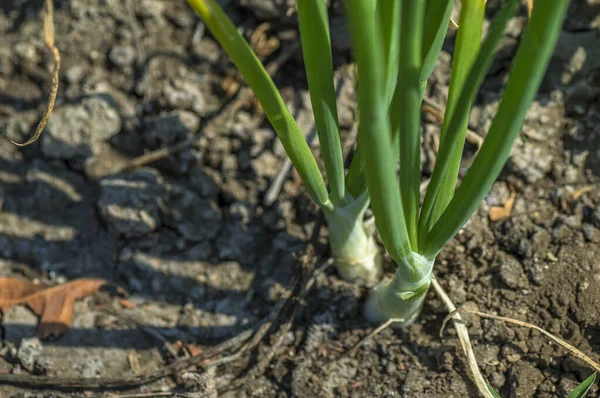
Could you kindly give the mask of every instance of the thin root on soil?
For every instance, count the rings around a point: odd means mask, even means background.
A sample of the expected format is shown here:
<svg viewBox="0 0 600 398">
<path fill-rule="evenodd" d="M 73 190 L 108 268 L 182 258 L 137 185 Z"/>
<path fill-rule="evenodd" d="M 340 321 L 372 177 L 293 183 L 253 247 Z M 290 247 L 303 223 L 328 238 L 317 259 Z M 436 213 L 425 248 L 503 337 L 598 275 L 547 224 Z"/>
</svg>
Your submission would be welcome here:
<svg viewBox="0 0 600 398">
<path fill-rule="evenodd" d="M 575 357 L 583 361 L 597 372 L 600 372 L 600 365 L 584 353 L 560 338 L 555 336 L 549 332 L 535 325 L 522 321 L 501 316 L 493 315 L 460 307 L 455 309 L 445 318 L 440 331 L 441 336 L 449 319 L 461 312 L 477 315 L 481 317 L 501 321 L 536 330 L 571 353 Z"/>
<path fill-rule="evenodd" d="M 477 388 L 484 397 L 489 398 L 494 398 L 487 387 L 487 383 L 480 371 L 477 363 L 475 357 L 470 340 L 467 329 L 457 311 L 455 306 L 447 294 L 435 278 L 432 278 L 432 285 L 436 293 L 442 300 L 450 313 L 445 319 L 445 323 L 452 317 L 462 347 L 467 357 L 467 361 Z M 349 357 L 353 357 L 360 346 L 380 333 L 394 323 L 403 322 L 404 319 L 391 318 L 376 328 L 350 349 L 343 354 L 340 358 Z"/>
</svg>

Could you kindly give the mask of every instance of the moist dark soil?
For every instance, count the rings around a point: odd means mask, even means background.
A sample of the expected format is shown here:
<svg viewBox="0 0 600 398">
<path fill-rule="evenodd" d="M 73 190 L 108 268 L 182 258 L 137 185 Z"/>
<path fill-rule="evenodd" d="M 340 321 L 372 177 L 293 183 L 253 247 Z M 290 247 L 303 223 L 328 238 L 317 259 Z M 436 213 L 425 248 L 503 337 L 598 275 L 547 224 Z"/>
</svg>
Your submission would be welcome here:
<svg viewBox="0 0 600 398">
<path fill-rule="evenodd" d="M 50 91 L 52 58 L 42 39 L 42 1 L 3 0 L 0 5 L 0 182 L 0 275 L 56 283 L 83 277 L 105 278 L 111 286 L 77 303 L 72 328 L 59 338 L 41 341 L 36 336 L 37 317 L 20 305 L 3 314 L 0 353 L 0 377 L 30 375 L 38 377 L 23 385 L 0 384 L 0 397 L 66 397 L 180 391 L 180 396 L 269 397 L 477 397 L 452 326 L 440 339 L 438 332 L 447 311 L 432 291 L 418 321 L 406 330 L 387 329 L 360 347 L 354 357 L 342 355 L 374 329 L 360 315 L 367 288 L 340 280 L 332 268 L 322 268 L 328 257 L 325 227 L 318 229 L 319 212 L 291 172 L 274 204 L 264 205 L 264 197 L 286 158 L 280 143 L 234 67 L 184 0 L 55 0 L 56 42 L 63 56 L 57 105 L 41 140 L 24 149 L 9 142 L 23 142 L 34 131 Z M 438 258 L 434 273 L 457 305 L 532 322 L 564 338 L 598 361 L 600 354 L 600 7 L 597 0 L 573 1 L 552 62 L 508 163 L 478 211 Z M 469 316 L 467 322 L 483 374 L 503 397 L 564 397 L 592 371 L 535 331 Z M 274 79 L 304 132 L 311 131 L 312 120 L 292 1 L 250 0 L 240 2 L 220 1 L 266 63 L 275 67 Z M 155 371 L 266 324 L 278 314 L 272 328 L 256 346 L 231 359 L 233 348 L 141 387 L 92 390 L 37 388 L 35 380 L 70 378 L 120 378 L 126 380 Z M 526 17 L 524 12 L 511 22 L 500 52 L 473 109 L 469 127 L 483 137 L 494 115 Z M 354 83 L 341 3 L 333 1 L 330 7 L 341 128 L 345 138 L 355 119 Z M 450 31 L 426 97 L 440 104 L 445 104 L 455 31 Z M 423 147 L 423 179 L 431 174 L 439 133 L 437 121 L 424 114 Z M 506 203 L 512 186 L 516 192 L 515 207 L 507 221 L 489 222 L 489 207 Z M 130 161 L 150 151 L 185 143 L 177 152 L 138 168 Z M 291 292 L 294 297 L 308 280 L 313 283 L 302 299 L 286 301 Z M 464 159 L 466 170 L 476 148 L 468 143 Z M 490 17 L 498 9 L 498 2 L 489 1 Z M 320 231 L 314 245 L 309 245 L 314 231 Z M 323 271 L 311 274 L 311 266 Z"/>
</svg>

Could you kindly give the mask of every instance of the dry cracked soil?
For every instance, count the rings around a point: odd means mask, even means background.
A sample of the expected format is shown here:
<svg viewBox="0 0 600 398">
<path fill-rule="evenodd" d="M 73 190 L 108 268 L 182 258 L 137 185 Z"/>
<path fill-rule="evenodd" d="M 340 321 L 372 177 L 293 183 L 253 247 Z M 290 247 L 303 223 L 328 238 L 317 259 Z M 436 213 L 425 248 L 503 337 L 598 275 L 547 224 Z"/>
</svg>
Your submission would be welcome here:
<svg viewBox="0 0 600 398">
<path fill-rule="evenodd" d="M 57 105 L 42 138 L 28 148 L 17 148 L 9 140 L 24 141 L 36 127 L 50 89 L 52 59 L 42 39 L 42 0 L 3 0 L 0 4 L 0 217 L 0 275 L 58 283 L 81 277 L 103 277 L 112 285 L 77 303 L 71 330 L 54 340 L 36 339 L 36 317 L 20 305 L 3 314 L 0 350 L 0 375 L 30 375 L 40 378 L 120 378 L 124 380 L 151 373 L 194 353 L 209 352 L 221 343 L 262 325 L 275 315 L 297 280 L 306 281 L 306 251 L 320 214 L 292 173 L 274 204 L 264 205 L 264 196 L 285 161 L 284 151 L 232 64 L 183 0 L 55 0 L 56 42 L 63 56 Z M 434 271 L 455 304 L 531 322 L 563 337 L 598 361 L 600 352 L 600 1 L 574 0 L 549 69 L 506 167 L 475 215 L 439 257 Z M 437 334 L 447 311 L 432 291 L 418 321 L 406 330 L 387 329 L 363 345 L 352 358 L 341 355 L 373 329 L 360 315 L 367 288 L 340 280 L 329 267 L 312 278 L 313 285 L 303 299 L 284 306 L 272 329 L 256 346 L 239 357 L 227 357 L 230 350 L 145 385 L 119 389 L 76 390 L 0 384 L 0 397 L 75 397 L 179 391 L 179 396 L 268 397 L 476 397 L 453 327 L 441 339 Z M 503 397 L 563 397 L 592 372 L 535 331 L 469 316 L 466 321 L 483 374 Z M 273 67 L 275 81 L 304 132 L 310 131 L 312 119 L 292 0 L 221 0 L 229 15 L 251 41 L 263 61 Z M 511 21 L 501 49 L 474 106 L 469 127 L 484 136 L 497 105 L 526 18 L 524 10 Z M 330 7 L 340 122 L 345 138 L 355 119 L 354 82 L 341 2 L 333 0 Z M 455 32 L 450 31 L 427 91 L 428 100 L 445 104 Z M 431 174 L 439 132 L 437 121 L 423 114 L 423 178 Z M 510 219 L 490 223 L 488 208 L 506 203 L 512 186 L 517 195 Z M 318 267 L 327 259 L 326 228 L 321 228 L 308 265 Z M 179 145 L 178 151 L 137 168 L 130 162 L 151 151 Z M 476 148 L 468 144 L 463 161 L 466 170 Z M 497 11 L 499 1 L 488 1 L 490 18 Z M 205 365 L 229 358 L 217 366 Z"/>
</svg>

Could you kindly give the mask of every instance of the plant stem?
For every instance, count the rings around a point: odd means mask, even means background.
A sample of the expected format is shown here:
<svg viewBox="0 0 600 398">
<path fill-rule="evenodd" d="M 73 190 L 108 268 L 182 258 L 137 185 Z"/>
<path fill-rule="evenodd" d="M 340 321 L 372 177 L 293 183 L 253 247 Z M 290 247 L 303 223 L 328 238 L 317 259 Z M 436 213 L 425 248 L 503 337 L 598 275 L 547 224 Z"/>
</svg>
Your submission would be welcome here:
<svg viewBox="0 0 600 398">
<path fill-rule="evenodd" d="M 399 264 L 393 279 L 386 278 L 371 291 L 364 308 L 365 318 L 374 323 L 380 323 L 391 318 L 404 319 L 398 325 L 402 327 L 409 326 L 419 315 L 432 278 L 433 261 L 427 259 L 417 253 L 413 253 L 412 264 Z"/>
<path fill-rule="evenodd" d="M 329 239 L 332 255 L 338 273 L 343 279 L 351 281 L 361 279 L 368 285 L 374 285 L 379 279 L 382 273 L 380 252 L 374 237 L 374 229 L 366 226 L 364 222 L 364 215 L 369 203 L 369 197 L 367 191 L 358 198 L 350 201 L 349 205 L 342 207 L 337 207 L 333 210 L 324 212 L 329 229 Z"/>
<path fill-rule="evenodd" d="M 410 0 L 402 3 L 400 30 L 400 62 L 398 75 L 399 93 L 399 108 L 394 110 L 400 114 L 399 121 L 400 163 L 400 188 L 405 220 L 410 241 L 411 248 L 416 251 L 418 247 L 418 211 L 420 199 L 419 187 L 420 183 L 420 154 L 421 150 L 420 137 L 420 109 L 422 97 L 422 90 L 420 80 L 420 73 L 422 61 L 422 40 L 425 9 L 425 2 Z"/>
<path fill-rule="evenodd" d="M 344 180 L 344 166 L 337 113 L 333 74 L 333 68 L 329 29 L 326 3 L 321 0 L 298 0 L 297 9 L 302 46 L 310 96 L 324 164 L 330 187 L 330 199 L 334 205 L 343 205 L 346 190 Z"/>
<path fill-rule="evenodd" d="M 391 147 L 392 139 L 388 114 L 388 106 L 380 94 L 385 83 L 385 60 L 380 38 L 380 32 L 375 23 L 377 19 L 371 0 L 347 0 L 346 5 L 347 13 L 358 71 L 358 94 L 360 109 L 359 117 L 360 125 L 358 144 L 364 168 L 364 174 L 371 200 L 371 206 L 376 219 L 377 230 L 389 254 L 398 262 L 411 257 L 412 253 L 397 180 L 395 152 Z"/>
<path fill-rule="evenodd" d="M 461 10 L 459 23 L 461 27 L 457 35 L 452 65 L 452 71 L 449 88 L 448 99 L 442 129 L 440 135 L 440 147 L 446 138 L 451 121 L 470 70 L 479 52 L 485 13 L 485 0 L 466 0 L 461 3 Z M 458 142 L 453 147 L 450 156 L 450 162 L 442 171 L 441 183 L 435 192 L 428 191 L 424 200 L 419 221 L 419 248 L 423 251 L 431 227 L 435 224 L 453 196 L 455 188 L 467 130 L 470 111 L 470 107 L 465 107 L 456 112 L 460 117 L 459 132 L 451 138 Z M 469 102 L 473 102 L 476 92 L 472 91 Z"/>
<path fill-rule="evenodd" d="M 477 208 L 504 166 L 510 154 L 511 147 L 518 135 L 530 105 L 534 98 L 544 75 L 560 32 L 570 2 L 566 0 L 558 0 L 550 2 L 538 1 L 519 45 L 499 107 L 479 152 L 448 206 L 436 224 L 432 227 L 424 253 L 429 257 L 436 256 L 444 246 L 460 229 Z"/>
</svg>

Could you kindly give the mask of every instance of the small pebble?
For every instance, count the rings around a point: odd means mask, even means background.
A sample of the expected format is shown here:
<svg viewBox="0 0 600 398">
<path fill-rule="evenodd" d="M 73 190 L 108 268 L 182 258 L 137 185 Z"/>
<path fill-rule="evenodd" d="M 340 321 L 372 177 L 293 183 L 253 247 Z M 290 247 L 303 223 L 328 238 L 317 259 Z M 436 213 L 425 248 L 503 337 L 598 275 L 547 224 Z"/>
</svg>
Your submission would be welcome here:
<svg viewBox="0 0 600 398">
<path fill-rule="evenodd" d="M 109 56 L 110 61 L 116 66 L 123 67 L 127 67 L 133 64 L 135 57 L 135 51 L 133 47 L 129 46 L 116 46 L 111 49 Z"/>
<path fill-rule="evenodd" d="M 30 372 L 34 372 L 36 363 L 43 349 L 41 342 L 36 336 L 32 338 L 26 338 L 22 340 L 20 344 L 17 352 L 17 356 L 22 366 Z"/>
</svg>

